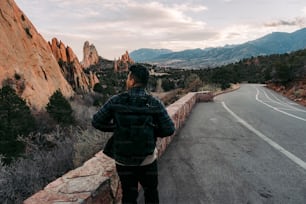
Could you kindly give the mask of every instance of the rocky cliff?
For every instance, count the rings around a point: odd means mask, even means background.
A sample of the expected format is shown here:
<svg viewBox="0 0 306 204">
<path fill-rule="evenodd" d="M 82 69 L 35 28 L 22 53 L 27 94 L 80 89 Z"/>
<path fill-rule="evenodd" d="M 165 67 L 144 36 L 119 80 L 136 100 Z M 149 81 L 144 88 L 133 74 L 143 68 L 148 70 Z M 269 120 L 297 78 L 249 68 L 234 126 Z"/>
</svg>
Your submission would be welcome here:
<svg viewBox="0 0 306 204">
<path fill-rule="evenodd" d="M 67 48 L 63 42 L 59 41 L 55 38 L 54 37 L 50 43 L 49 41 L 49 45 L 56 60 L 59 64 L 62 70 L 64 76 L 72 87 L 76 92 L 81 93 L 88 92 L 92 90 L 95 84 L 99 82 L 99 81 L 96 75 L 90 71 L 89 71 L 85 73 L 83 68 L 77 57 L 71 48 L 67 46 Z M 92 58 L 88 58 L 86 57 L 88 63 L 96 63 L 95 61 L 91 61 Z M 87 47 L 87 43 L 85 41 L 84 50 L 86 45 Z M 85 52 L 84 55 L 85 57 Z"/>
<path fill-rule="evenodd" d="M 49 98 L 56 90 L 60 89 L 64 96 L 68 97 L 73 95 L 74 91 L 65 78 L 61 69 L 48 44 L 44 39 L 37 31 L 25 14 L 21 11 L 13 0 L 1 0 L 0 3 L 0 81 L 0 87 L 7 84 L 12 85 L 20 96 L 25 99 L 30 106 L 35 109 L 43 109 L 49 100 Z"/>
</svg>

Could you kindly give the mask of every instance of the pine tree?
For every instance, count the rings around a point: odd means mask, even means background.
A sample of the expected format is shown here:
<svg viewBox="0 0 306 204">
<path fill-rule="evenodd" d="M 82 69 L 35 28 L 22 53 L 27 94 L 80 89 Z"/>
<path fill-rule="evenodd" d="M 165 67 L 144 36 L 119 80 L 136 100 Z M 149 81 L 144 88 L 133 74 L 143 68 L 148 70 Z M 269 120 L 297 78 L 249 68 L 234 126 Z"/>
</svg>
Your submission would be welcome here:
<svg viewBox="0 0 306 204">
<path fill-rule="evenodd" d="M 47 112 L 48 112 L 53 119 L 58 123 L 64 125 L 69 125 L 74 123 L 73 112 L 72 108 L 68 101 L 66 99 L 62 94 L 60 90 L 58 90 L 50 97 L 49 102 L 46 107 Z"/>
<path fill-rule="evenodd" d="M 0 154 L 3 154 L 5 157 L 4 162 L 9 163 L 12 158 L 16 157 L 23 152 L 24 147 L 23 143 L 17 140 L 18 136 L 26 136 L 35 129 L 35 120 L 31 113 L 31 112 L 25 101 L 19 97 L 16 93 L 14 89 L 9 86 L 4 86 L 0 91 Z"/>
</svg>

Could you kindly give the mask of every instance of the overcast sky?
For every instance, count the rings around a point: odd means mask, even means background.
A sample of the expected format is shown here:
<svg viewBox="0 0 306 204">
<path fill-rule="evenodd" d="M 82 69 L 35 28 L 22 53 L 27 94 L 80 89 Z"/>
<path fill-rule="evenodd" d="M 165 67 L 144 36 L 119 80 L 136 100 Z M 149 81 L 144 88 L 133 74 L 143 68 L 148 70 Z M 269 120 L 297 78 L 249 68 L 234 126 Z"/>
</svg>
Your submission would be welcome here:
<svg viewBox="0 0 306 204">
<path fill-rule="evenodd" d="M 95 45 L 100 56 L 111 60 L 120 57 L 126 50 L 130 52 L 140 48 L 164 48 L 176 51 L 188 49 L 223 46 L 227 44 L 238 44 L 261 37 L 274 31 L 292 32 L 306 26 L 306 0 L 300 0 L 154 0 L 80 0 L 15 0 L 17 4 L 47 41 L 51 41 L 52 37 L 56 37 L 74 50 L 80 60 L 83 60 L 83 45 L 86 40 Z"/>
</svg>

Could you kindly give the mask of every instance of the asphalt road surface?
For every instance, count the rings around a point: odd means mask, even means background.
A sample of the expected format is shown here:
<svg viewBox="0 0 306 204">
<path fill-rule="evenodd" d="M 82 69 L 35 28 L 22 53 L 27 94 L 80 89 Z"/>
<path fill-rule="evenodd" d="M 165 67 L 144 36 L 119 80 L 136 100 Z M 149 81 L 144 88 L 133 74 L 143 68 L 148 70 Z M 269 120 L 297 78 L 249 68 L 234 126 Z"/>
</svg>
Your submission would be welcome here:
<svg viewBox="0 0 306 204">
<path fill-rule="evenodd" d="M 184 126 L 169 146 L 165 153 L 159 160 L 159 185 L 160 203 L 165 204 L 254 204 L 262 203 L 273 204 L 306 204 L 306 108 L 299 105 L 260 85 L 252 84 L 245 84 L 239 89 L 233 92 L 217 96 L 212 103 L 200 103 L 196 105 Z M 143 194 L 139 198 L 143 203 Z"/>
</svg>

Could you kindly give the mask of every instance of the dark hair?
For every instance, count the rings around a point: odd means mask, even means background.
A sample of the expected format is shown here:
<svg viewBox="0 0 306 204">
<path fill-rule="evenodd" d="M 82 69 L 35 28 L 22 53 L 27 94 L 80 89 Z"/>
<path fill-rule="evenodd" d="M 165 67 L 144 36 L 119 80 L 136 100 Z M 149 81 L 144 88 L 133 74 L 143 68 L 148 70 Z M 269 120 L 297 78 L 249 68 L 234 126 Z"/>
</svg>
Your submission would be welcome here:
<svg viewBox="0 0 306 204">
<path fill-rule="evenodd" d="M 148 82 L 149 78 L 149 72 L 147 68 L 143 65 L 139 64 L 133 64 L 129 69 L 130 72 L 132 77 L 133 77 L 137 84 L 138 83 L 139 83 L 143 85 L 144 86 L 146 86 Z"/>
</svg>

